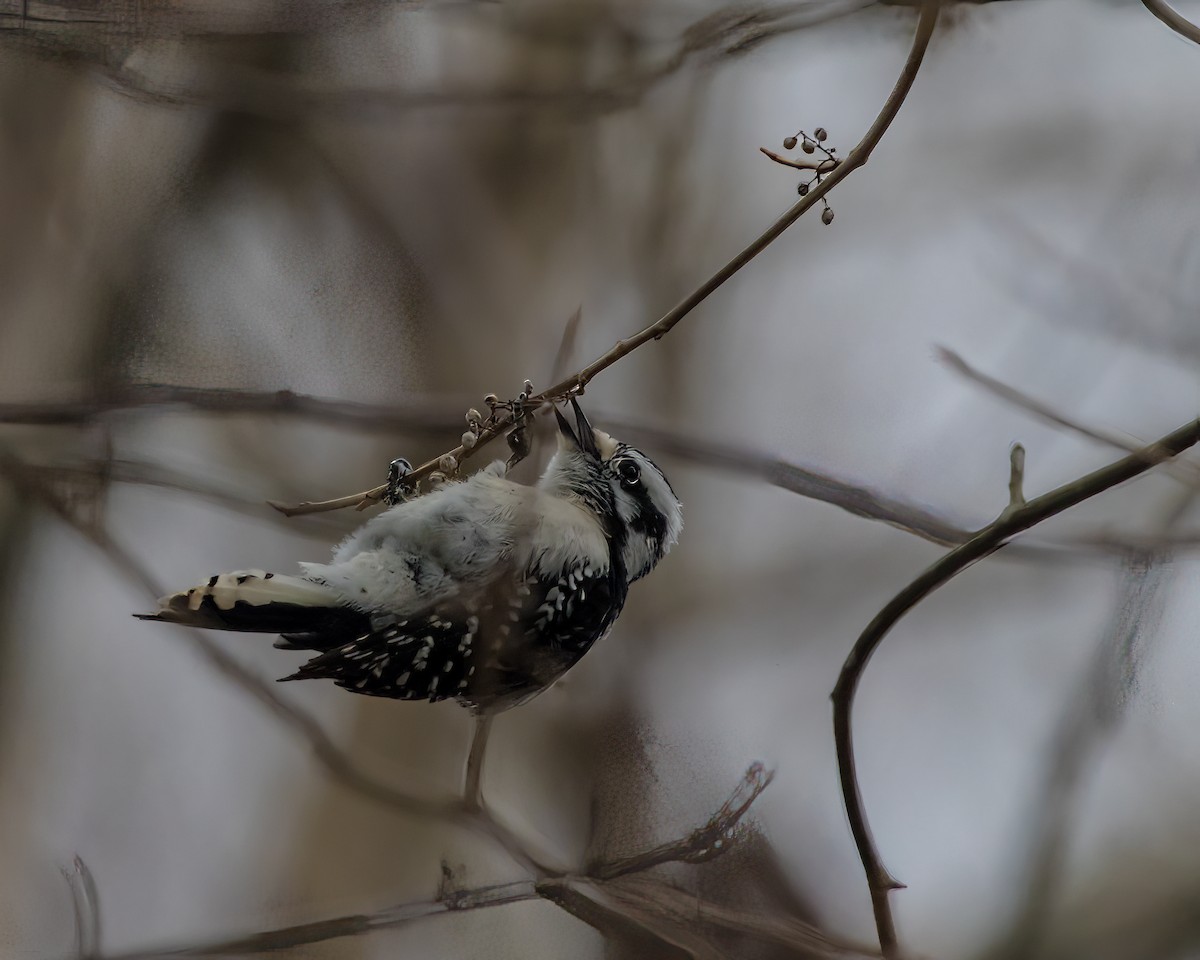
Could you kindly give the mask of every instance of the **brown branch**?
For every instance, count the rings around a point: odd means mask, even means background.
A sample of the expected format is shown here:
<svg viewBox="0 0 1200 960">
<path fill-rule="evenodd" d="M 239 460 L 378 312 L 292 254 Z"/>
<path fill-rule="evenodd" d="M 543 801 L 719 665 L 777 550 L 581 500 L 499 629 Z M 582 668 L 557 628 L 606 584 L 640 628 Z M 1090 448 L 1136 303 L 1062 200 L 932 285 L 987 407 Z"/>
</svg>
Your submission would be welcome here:
<svg viewBox="0 0 1200 960">
<path fill-rule="evenodd" d="M 62 869 L 71 894 L 74 923 L 74 940 L 78 960 L 93 960 L 101 953 L 101 920 L 98 893 L 94 879 L 87 865 L 79 856 L 74 856 L 71 869 Z"/>
<path fill-rule="evenodd" d="M 105 960 L 155 960 L 161 958 L 219 956 L 242 956 L 270 952 L 398 927 L 422 918 L 499 906 L 535 899 L 540 896 L 532 879 L 445 894 L 434 899 L 400 904 L 373 914 L 347 915 L 320 921 L 277 928 L 243 937 L 213 941 L 197 945 L 111 955 Z"/>
<path fill-rule="evenodd" d="M 763 764 L 756 762 L 749 767 L 735 791 L 716 813 L 701 827 L 679 839 L 630 856 L 593 864 L 587 874 L 599 880 L 611 880 L 669 862 L 700 863 L 721 855 L 731 845 L 738 824 L 773 779 L 774 773 L 766 770 Z"/>
<path fill-rule="evenodd" d="M 750 766 L 737 790 L 704 827 L 671 844 L 666 844 L 635 856 L 600 865 L 582 875 L 555 872 L 534 864 L 536 878 L 466 890 L 442 889 L 434 899 L 405 903 L 372 914 L 358 914 L 278 928 L 244 937 L 224 939 L 196 945 L 114 955 L 105 960 L 151 960 L 155 958 L 250 955 L 346 937 L 357 936 L 405 924 L 415 920 L 456 911 L 479 909 L 539 898 L 546 899 L 606 931 L 615 932 L 621 925 L 615 922 L 603 925 L 578 899 L 579 883 L 601 884 L 616 877 L 626 877 L 666 862 L 677 861 L 696 863 L 716 858 L 729 850 L 737 840 L 732 832 L 773 777 L 759 762 Z M 710 913 L 727 927 L 742 913 L 712 905 Z M 793 922 L 763 919 L 762 924 L 774 924 L 793 929 Z M 675 941 L 661 934 L 658 939 L 670 943 Z M 816 930 L 804 925 L 809 937 Z M 596 871 L 605 870 L 604 879 Z M 627 918 L 636 926 L 637 918 Z"/>
<path fill-rule="evenodd" d="M 608 940 L 623 944 L 633 955 L 676 960 L 734 960 L 712 943 L 710 939 L 694 929 L 694 924 L 680 924 L 664 917 L 648 903 L 632 897 L 624 904 L 615 897 L 604 896 L 598 885 L 579 878 L 565 878 L 539 884 L 539 891 L 543 897 L 591 927 Z"/>
<path fill-rule="evenodd" d="M 895 118 L 915 80 L 936 25 L 940 8 L 940 0 L 926 0 L 921 9 L 911 50 L 898 79 L 880 112 L 864 136 L 839 165 L 804 197 L 795 203 L 758 237 L 699 287 L 657 321 L 631 337 L 620 341 L 611 349 L 586 367 L 540 394 L 538 399 L 546 399 L 582 391 L 595 376 L 647 342 L 660 339 L 761 252 L 851 173 L 866 164 L 875 148 Z"/>
<path fill-rule="evenodd" d="M 1112 737 L 1122 717 L 1123 700 L 1136 682 L 1138 666 L 1138 639 L 1160 615 L 1170 574 L 1169 556 L 1130 555 L 1121 572 L 1121 584 L 1115 593 L 1112 613 L 1084 675 L 1069 698 L 1052 736 L 1042 774 L 1042 784 L 1030 806 L 1028 840 L 1024 845 L 1019 907 L 1002 941 L 983 955 L 991 960 L 1021 960 L 1039 955 L 1046 924 L 1055 909 L 1086 775 L 1097 762 L 1104 742 Z"/>
<path fill-rule="evenodd" d="M 538 406 L 572 394 L 582 393 L 594 377 L 648 342 L 660 339 L 759 254 L 850 174 L 867 163 L 873 151 L 895 118 L 913 85 L 938 19 L 941 0 L 925 0 L 921 8 L 911 49 L 900 75 L 884 105 L 865 135 L 835 168 L 752 242 L 690 294 L 658 320 L 627 339 L 619 340 L 615 346 L 584 368 L 531 398 L 529 413 L 534 414 Z M 469 449 L 460 446 L 419 466 L 408 476 L 412 483 L 420 482 L 437 470 L 442 459 L 449 456 L 460 462 L 475 454 L 512 425 L 512 420 L 501 417 L 481 432 L 476 443 Z M 326 501 L 287 505 L 271 503 L 288 517 L 353 505 L 362 508 L 378 502 L 386 490 L 386 484 L 361 493 Z"/>
<path fill-rule="evenodd" d="M 482 775 L 487 744 L 494 719 L 494 714 L 484 712 L 473 717 L 473 731 L 466 766 L 464 780 L 463 800 L 469 810 L 480 810 L 484 808 L 482 792 Z"/>
<path fill-rule="evenodd" d="M 830 172 L 838 166 L 840 161 L 836 159 L 828 158 L 809 160 L 787 158 L 775 152 L 764 147 L 760 147 L 759 151 L 775 162 L 792 168 L 826 173 Z"/>
<path fill-rule="evenodd" d="M 1195 43 L 1200 44 L 1200 28 L 1180 15 L 1163 0 L 1142 0 L 1144 6 L 1158 19 L 1179 35 Z"/>
<path fill-rule="evenodd" d="M 855 693 L 869 659 L 895 623 L 923 599 L 972 564 L 1002 548 L 1011 537 L 1110 488 L 1139 475 L 1200 441 L 1200 420 L 1192 421 L 1147 448 L 1043 495 L 1015 509 L 1008 509 L 994 522 L 932 565 L 899 593 L 875 617 L 859 637 L 844 664 L 832 694 L 834 729 L 841 787 L 851 829 L 866 874 L 883 955 L 889 958 L 898 957 L 898 944 L 888 898 L 889 892 L 902 886 L 884 867 L 870 830 L 858 781 L 852 736 L 851 717 Z"/>
<path fill-rule="evenodd" d="M 228 415 L 243 414 L 300 417 L 316 422 L 380 432 L 399 432 L 421 436 L 441 435 L 441 431 L 431 426 L 445 410 L 444 402 L 413 398 L 387 406 L 315 397 L 286 390 L 268 392 L 150 383 L 132 383 L 114 387 L 93 398 L 66 402 L 0 403 L 0 424 L 55 426 L 79 426 L 91 423 L 112 412 L 153 405 L 176 406 L 201 412 Z"/>
<path fill-rule="evenodd" d="M 953 546 L 970 538 L 972 531 L 915 504 L 893 498 L 863 486 L 755 449 L 720 440 L 685 434 L 612 418 L 596 421 L 612 427 L 624 439 L 653 448 L 656 454 L 666 454 L 712 469 L 725 470 L 740 476 L 752 477 L 789 492 L 835 506 L 855 516 L 885 523 L 938 545 Z"/>
<path fill-rule="evenodd" d="M 1051 424 L 1063 427 L 1089 439 L 1126 452 L 1135 452 L 1142 446 L 1138 442 L 1113 432 L 1101 430 L 1084 425 L 1056 411 L 1048 405 L 1013 387 L 976 369 L 955 352 L 943 347 L 937 347 L 937 357 L 951 369 L 1003 400 Z M 1171 462 L 1164 465 L 1163 472 L 1177 480 L 1193 486 L 1200 485 L 1200 469 L 1191 463 Z"/>
<path fill-rule="evenodd" d="M 632 876 L 609 882 L 596 882 L 572 878 L 561 884 L 599 903 L 607 903 L 617 912 L 637 919 L 646 926 L 666 934 L 676 931 L 697 931 L 696 938 L 712 951 L 716 949 L 705 935 L 709 930 L 736 933 L 748 938 L 785 947 L 806 957 L 879 956 L 878 951 L 867 945 L 831 937 L 813 925 L 794 918 L 767 916 L 705 900 L 660 878 L 649 876 Z"/>
<path fill-rule="evenodd" d="M 755 479 L 806 498 L 826 503 L 862 518 L 883 523 L 941 546 L 955 546 L 971 538 L 975 531 L 911 501 L 903 500 L 751 447 L 601 415 L 594 418 L 627 440 L 697 465 Z M 112 482 L 155 486 L 194 494 L 237 511 L 261 516 L 262 500 L 147 462 L 118 459 L 47 465 L 24 464 L 24 469 L 50 483 L 63 479 L 87 481 L 101 477 Z M 1200 544 L 1200 534 L 1186 533 L 1156 535 L 1152 540 L 1128 534 L 1116 537 L 1110 533 L 1076 536 L 1066 540 L 1014 546 L 1023 559 L 1052 559 L 1065 551 L 1087 551 L 1122 554 L 1156 548 L 1193 548 Z M 372 427 L 374 422 L 389 422 L 427 405 L 432 411 L 425 430 L 440 436 L 455 428 L 458 418 L 447 414 L 448 402 L 418 400 L 413 408 L 353 403 L 353 425 Z M 18 422 L 26 409 L 50 420 L 63 416 L 65 422 L 79 412 L 97 408 L 69 400 L 63 404 L 7 405 L 10 422 Z M 230 404 L 211 411 L 228 416 L 262 410 L 278 393 L 235 392 L 246 407 Z M 1131 441 L 1086 427 L 1050 411 L 1046 418 L 1121 449 L 1138 449 Z M 305 395 L 304 409 L 316 411 L 316 419 L 341 416 L 342 401 Z M 993 380 L 971 367 L 956 354 L 946 350 L 946 362 L 957 371 L 988 388 Z M 1039 402 L 1002 385 L 998 394 L 1040 416 Z M 1165 467 L 1181 478 L 1194 469 L 1190 464 L 1169 464 Z M 359 503 L 359 494 L 345 499 L 347 506 Z M 132 402 L 127 409 L 142 409 Z M 283 390 L 283 396 L 299 396 Z"/>
</svg>

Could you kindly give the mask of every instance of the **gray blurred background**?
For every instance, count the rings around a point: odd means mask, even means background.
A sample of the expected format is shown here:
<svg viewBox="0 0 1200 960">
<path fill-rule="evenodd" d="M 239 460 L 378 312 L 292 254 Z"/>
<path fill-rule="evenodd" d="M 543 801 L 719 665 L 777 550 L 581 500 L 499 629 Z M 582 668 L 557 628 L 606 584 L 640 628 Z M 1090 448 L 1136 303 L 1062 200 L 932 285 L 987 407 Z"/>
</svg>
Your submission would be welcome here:
<svg viewBox="0 0 1200 960">
<path fill-rule="evenodd" d="M 339 496 L 379 484 L 392 456 L 426 459 L 456 444 L 466 406 L 548 382 L 569 316 L 582 309 L 568 370 L 660 316 L 794 201 L 797 178 L 756 151 L 820 125 L 845 153 L 878 111 L 909 49 L 912 9 L 846 2 L 736 6 L 648 0 L 8 3 L 0 4 L 0 398 L 6 483 L 0 484 L 0 954 L 14 960 L 71 956 L 75 922 L 64 870 L 78 855 L 96 880 L 106 954 L 173 947 L 434 896 L 445 859 L 466 887 L 520 875 L 494 845 L 432 820 L 401 816 L 330 779 L 302 739 L 215 668 L 182 632 L 129 619 L 152 599 L 99 542 L 127 551 L 164 588 L 224 570 L 320 560 L 361 513 L 284 520 L 263 502 Z M 1023 442 L 1031 497 L 1120 455 L 1000 401 L 937 361 L 938 345 L 1084 423 L 1146 442 L 1195 416 L 1200 338 L 1200 53 L 1130 2 L 1024 0 L 948 9 L 910 98 L 869 164 L 833 193 L 834 223 L 805 218 L 677 328 L 594 380 L 585 402 L 597 425 L 713 440 L 803 465 L 978 528 L 1005 507 L 1009 444 Z M 1187 488 L 1160 471 L 1038 528 L 1034 550 L 1003 552 L 959 577 L 900 623 L 866 673 L 855 720 L 862 788 L 885 863 L 909 888 L 893 896 L 902 944 L 926 956 L 1200 957 L 1200 725 L 1197 564 L 1186 542 L 1200 527 Z M 674 881 L 715 901 L 801 918 L 860 942 L 874 939 L 869 901 L 838 791 L 828 695 L 852 642 L 878 609 L 945 549 L 646 439 L 686 504 L 684 540 L 655 575 L 635 588 L 618 628 L 554 689 L 496 722 L 484 780 L 491 807 L 553 862 L 571 869 L 590 847 L 623 854 L 681 835 L 710 816 L 756 758 L 777 771 L 740 849 L 717 862 L 675 869 Z M 461 708 L 359 699 L 320 683 L 279 687 L 372 776 L 428 797 L 457 791 L 470 727 Z M 295 949 L 297 957 L 542 958 L 640 955 L 547 903 L 534 901 Z M 139 383 L 313 395 L 395 408 L 394 420 L 201 411 L 183 404 L 108 404 Z M 301 659 L 237 635 L 214 638 L 219 648 L 269 683 Z M 1082 538 L 1147 544 L 1148 557 L 1061 544 Z M 792 956 L 756 942 L 729 942 L 730 957 Z"/>
</svg>

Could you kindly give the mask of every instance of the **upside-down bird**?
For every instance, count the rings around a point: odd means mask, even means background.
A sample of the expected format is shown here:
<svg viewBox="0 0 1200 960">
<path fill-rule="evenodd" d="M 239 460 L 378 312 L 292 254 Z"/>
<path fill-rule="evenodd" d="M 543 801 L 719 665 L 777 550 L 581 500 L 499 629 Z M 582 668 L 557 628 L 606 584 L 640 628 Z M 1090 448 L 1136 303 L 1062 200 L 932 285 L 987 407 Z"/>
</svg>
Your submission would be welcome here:
<svg viewBox="0 0 1200 960">
<path fill-rule="evenodd" d="M 139 618 L 221 630 L 281 634 L 277 647 L 320 652 L 285 680 L 328 678 L 351 692 L 403 700 L 455 700 L 477 712 L 497 712 L 527 700 L 555 682 L 606 634 L 621 611 L 631 583 L 647 575 L 678 540 L 682 524 L 681 504 L 663 473 L 644 453 L 592 428 L 574 399 L 575 429 L 555 407 L 559 428 L 558 448 L 535 487 L 505 480 L 503 462 L 396 505 L 368 521 L 335 549 L 331 563 L 302 563 L 300 577 L 254 570 L 215 575 L 199 585 L 161 599 L 159 611 Z"/>
</svg>

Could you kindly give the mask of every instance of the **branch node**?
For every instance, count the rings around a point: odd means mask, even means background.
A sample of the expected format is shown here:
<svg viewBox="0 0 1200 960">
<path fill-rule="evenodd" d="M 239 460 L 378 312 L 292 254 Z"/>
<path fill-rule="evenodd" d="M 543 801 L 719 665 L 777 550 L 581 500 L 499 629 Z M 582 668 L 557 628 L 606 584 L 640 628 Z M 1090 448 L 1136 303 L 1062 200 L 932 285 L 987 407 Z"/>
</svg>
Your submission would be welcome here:
<svg viewBox="0 0 1200 960">
<path fill-rule="evenodd" d="M 1009 506 L 1010 511 L 1022 506 L 1026 503 L 1023 491 L 1023 487 L 1025 460 L 1025 449 L 1021 443 L 1013 443 L 1010 453 Z"/>
</svg>

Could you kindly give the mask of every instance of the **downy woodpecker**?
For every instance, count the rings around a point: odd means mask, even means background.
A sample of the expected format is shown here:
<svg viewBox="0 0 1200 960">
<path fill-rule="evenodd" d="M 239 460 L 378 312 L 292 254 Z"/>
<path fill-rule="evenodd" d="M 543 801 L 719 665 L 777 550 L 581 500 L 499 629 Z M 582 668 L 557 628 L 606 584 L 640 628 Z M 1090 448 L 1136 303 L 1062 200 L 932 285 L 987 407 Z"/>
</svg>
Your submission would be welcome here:
<svg viewBox="0 0 1200 960">
<path fill-rule="evenodd" d="M 455 699 L 475 712 L 503 710 L 525 701 L 555 682 L 606 634 L 621 611 L 631 583 L 647 575 L 677 541 L 682 525 L 681 505 L 661 470 L 642 452 L 593 429 L 573 398 L 576 429 L 555 409 L 559 427 L 558 449 L 534 488 L 504 479 L 502 462 L 393 507 L 370 520 L 335 549 L 331 563 L 301 563 L 301 577 L 248 570 L 217 575 L 202 584 L 161 599 L 159 611 L 139 618 L 221 630 L 282 634 L 276 647 L 320 651 L 286 680 L 328 678 L 351 692 L 404 700 Z"/>
</svg>

